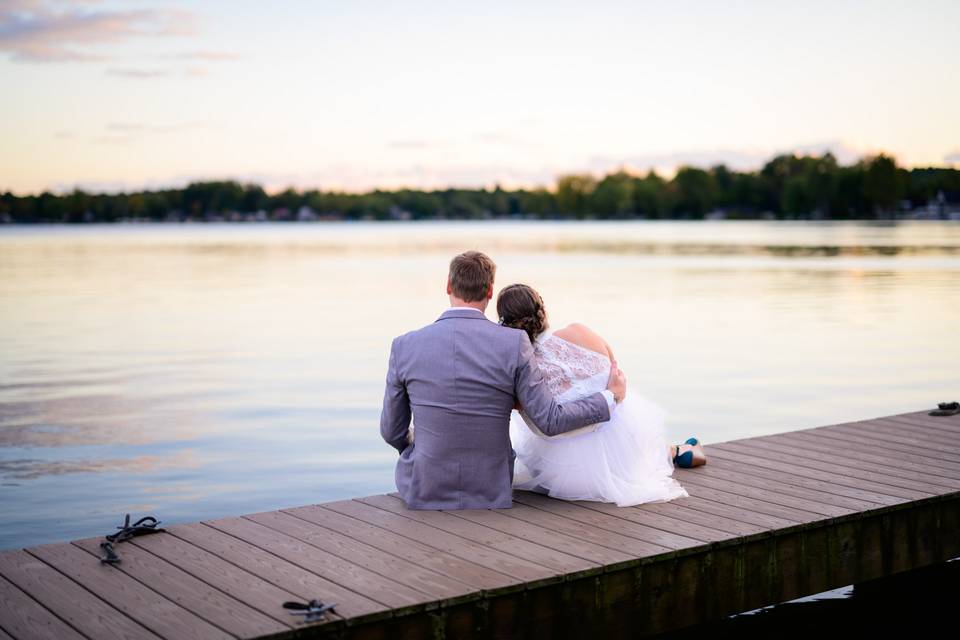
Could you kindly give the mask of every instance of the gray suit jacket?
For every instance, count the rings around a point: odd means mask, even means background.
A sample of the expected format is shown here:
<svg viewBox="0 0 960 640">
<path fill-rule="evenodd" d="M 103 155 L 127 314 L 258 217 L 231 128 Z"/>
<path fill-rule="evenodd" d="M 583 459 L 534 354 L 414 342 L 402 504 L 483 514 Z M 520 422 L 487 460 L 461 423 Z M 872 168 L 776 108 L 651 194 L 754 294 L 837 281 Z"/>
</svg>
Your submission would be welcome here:
<svg viewBox="0 0 960 640">
<path fill-rule="evenodd" d="M 603 394 L 597 393 L 574 402 L 558 404 L 549 391 L 536 364 L 530 340 L 524 331 L 501 326 L 488 320 L 479 310 L 450 309 L 431 325 L 395 338 L 392 343 L 380 427 L 382 438 L 400 452 L 395 474 L 397 488 L 410 509 L 478 509 L 511 507 L 514 457 L 509 437 L 509 419 L 516 398 L 545 435 L 554 435 L 593 423 L 609 420 L 609 407 Z M 412 415 L 415 426 L 415 442 L 408 444 L 407 435 Z"/>
</svg>

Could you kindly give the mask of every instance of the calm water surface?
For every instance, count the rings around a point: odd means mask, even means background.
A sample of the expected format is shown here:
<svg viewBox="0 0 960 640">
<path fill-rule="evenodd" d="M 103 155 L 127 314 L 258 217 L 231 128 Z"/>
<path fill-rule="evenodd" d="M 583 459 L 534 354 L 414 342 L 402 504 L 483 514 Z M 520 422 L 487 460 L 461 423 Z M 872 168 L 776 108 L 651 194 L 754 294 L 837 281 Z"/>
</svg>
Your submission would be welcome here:
<svg viewBox="0 0 960 640">
<path fill-rule="evenodd" d="M 526 281 L 542 291 L 555 328 L 576 320 L 592 326 L 610 342 L 635 392 L 656 401 L 669 412 L 668 433 L 673 440 L 695 435 L 708 443 L 932 407 L 939 401 L 960 400 L 960 224 L 935 222 L 907 223 L 672 222 L 590 223 L 485 222 L 475 223 L 61 226 L 0 228 L 0 549 L 106 533 L 127 513 L 156 515 L 167 524 L 392 491 L 395 452 L 378 438 L 378 416 L 391 337 L 433 321 L 445 306 L 445 272 L 451 255 L 471 247 L 489 252 L 498 263 L 497 285 Z"/>
</svg>

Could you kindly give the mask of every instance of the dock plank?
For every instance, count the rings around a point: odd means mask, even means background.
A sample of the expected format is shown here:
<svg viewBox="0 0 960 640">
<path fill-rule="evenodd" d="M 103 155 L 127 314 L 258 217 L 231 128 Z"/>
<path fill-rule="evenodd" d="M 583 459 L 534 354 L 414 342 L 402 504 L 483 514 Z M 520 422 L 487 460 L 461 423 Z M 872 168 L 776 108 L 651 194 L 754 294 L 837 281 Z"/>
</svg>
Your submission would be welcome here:
<svg viewBox="0 0 960 640">
<path fill-rule="evenodd" d="M 529 541 L 535 544 L 580 557 L 599 564 L 629 560 L 631 555 L 624 551 L 619 551 L 612 543 L 604 544 L 606 536 L 597 532 L 589 532 L 579 523 L 554 517 L 550 521 L 553 526 L 549 527 L 542 524 L 535 524 L 510 515 L 524 509 L 524 505 L 518 505 L 510 509 L 473 509 L 447 512 L 452 516 Z M 631 540 L 648 553 L 652 547 L 657 554 L 667 549 L 627 538 L 623 538 L 622 543 Z M 402 507 L 403 501 L 394 496 L 389 496 L 394 503 Z M 533 515 L 527 518 L 536 519 L 535 510 L 526 507 Z M 550 514 L 544 514 L 549 518 Z"/>
<path fill-rule="evenodd" d="M 884 458 L 864 452 L 845 452 L 842 456 L 832 452 L 810 450 L 791 442 L 774 442 L 757 439 L 750 442 L 750 446 L 761 448 L 795 457 L 800 460 L 813 460 L 819 463 L 867 471 L 882 469 L 883 477 L 905 480 L 910 483 L 908 488 L 916 488 L 936 493 L 943 489 L 960 489 L 960 479 L 953 478 L 936 474 L 929 469 L 911 465 L 908 461 L 898 460 L 894 458 Z"/>
<path fill-rule="evenodd" d="M 936 407 L 931 407 L 927 409 L 905 412 L 898 414 L 893 414 L 888 417 L 913 417 L 948 422 L 957 426 L 960 427 L 960 414 L 955 414 L 951 416 L 930 416 L 929 413 Z M 885 418 L 889 416 L 881 416 Z"/>
<path fill-rule="evenodd" d="M 780 494 L 793 496 L 836 507 L 857 511 L 874 508 L 881 503 L 847 496 L 785 482 L 783 475 L 764 469 L 748 469 L 741 465 L 735 465 L 718 458 L 711 457 L 709 464 L 696 468 L 698 477 L 715 478 L 749 486 L 766 487 Z"/>
<path fill-rule="evenodd" d="M 923 447 L 918 445 L 917 438 L 903 435 L 895 435 L 886 431 L 877 429 L 869 429 L 839 425 L 828 429 L 818 428 L 810 431 L 827 435 L 841 434 L 867 437 L 878 446 L 900 445 L 905 446 L 907 450 L 919 453 L 923 452 Z M 938 457 L 949 462 L 960 463 L 960 454 L 953 452 L 949 449 L 938 448 Z"/>
<path fill-rule="evenodd" d="M 205 522 L 209 526 L 263 549 L 276 556 L 354 592 L 365 596 L 392 609 L 422 604 L 431 600 L 429 595 L 341 558 L 293 537 L 243 518 L 224 518 Z"/>
<path fill-rule="evenodd" d="M 763 468 L 782 473 L 784 477 L 795 478 L 804 478 L 821 482 L 821 486 L 831 487 L 833 491 L 841 493 L 844 488 L 852 490 L 869 499 L 888 505 L 898 504 L 929 495 L 924 493 L 872 482 L 836 473 L 825 471 L 777 460 L 771 460 L 755 451 L 724 443 L 713 445 L 711 449 L 711 456 L 758 468 Z"/>
<path fill-rule="evenodd" d="M 242 602 L 247 606 L 260 612 L 284 626 L 290 625 L 290 614 L 278 606 L 284 602 L 301 599 L 299 595 L 279 588 L 255 574 L 241 568 L 216 555 L 173 535 L 151 535 L 133 539 L 127 543 L 179 568 L 183 571 Z"/>
<path fill-rule="evenodd" d="M 129 617 L 162 637 L 171 639 L 190 638 L 231 638 L 229 634 L 169 599 L 162 596 L 110 565 L 101 563 L 97 557 L 71 544 L 59 543 L 28 548 L 27 552 L 46 563 L 76 582 L 93 594 L 110 603 Z"/>
<path fill-rule="evenodd" d="M 858 426 L 871 433 L 883 433 L 893 436 L 911 438 L 918 435 L 923 438 L 935 439 L 941 444 L 943 449 L 954 455 L 960 455 L 960 441 L 952 430 L 945 430 L 939 427 L 930 427 L 919 424 L 912 419 L 876 419 Z M 915 440 L 917 447 L 922 446 L 921 441 Z"/>
<path fill-rule="evenodd" d="M 354 592 L 285 560 L 258 547 L 198 522 L 198 524 L 176 525 L 165 528 L 168 532 L 227 561 L 260 577 L 286 592 L 296 594 L 299 600 L 306 601 L 316 598 L 329 602 L 336 602 L 338 612 L 345 617 L 353 617 L 391 611 L 389 607 L 360 594 Z M 274 605 L 279 608 L 282 603 L 278 602 Z"/>
<path fill-rule="evenodd" d="M 839 447 L 833 442 L 824 442 L 824 439 L 808 434 L 781 435 L 777 442 L 786 443 L 796 450 L 819 454 L 832 454 L 853 458 L 856 462 L 871 463 L 896 468 L 921 472 L 931 477 L 940 477 L 960 480 L 960 464 L 953 469 L 949 466 L 933 465 L 931 458 L 901 453 L 894 453 L 871 447 L 866 440 L 862 446 L 855 447 L 847 446 Z M 762 437 L 754 441 L 765 441 Z"/>
<path fill-rule="evenodd" d="M 790 453 L 783 453 L 772 449 L 773 445 L 748 441 L 724 446 L 728 449 L 744 452 L 776 462 L 787 463 L 795 467 L 800 467 L 840 475 L 846 478 L 843 482 L 853 482 L 858 483 L 867 482 L 888 492 L 894 489 L 908 498 L 915 499 L 936 495 L 942 488 L 932 484 L 891 475 L 889 473 L 862 469 L 846 464 L 822 462 L 817 459 L 797 456 Z"/>
<path fill-rule="evenodd" d="M 960 470 L 960 461 L 952 461 L 943 458 L 939 452 L 924 448 L 918 448 L 915 443 L 911 445 L 879 441 L 865 434 L 845 433 L 838 430 L 834 431 L 820 431 L 808 430 L 806 431 L 791 432 L 791 435 L 808 439 L 815 439 L 820 442 L 834 447 L 838 450 L 861 450 L 868 449 L 884 455 L 902 456 L 906 460 L 911 460 L 933 468 L 953 471 Z"/>
<path fill-rule="evenodd" d="M 461 581 L 454 580 L 443 574 L 437 573 L 399 557 L 387 553 L 349 537 L 281 512 L 264 512 L 245 516 L 245 518 L 326 551 L 367 570 L 392 579 L 429 597 L 431 601 L 462 596 L 474 592 L 474 588 Z"/>
<path fill-rule="evenodd" d="M 48 564 L 22 550 L 0 553 L 0 574 L 32 598 L 41 603 L 57 617 L 88 638 L 115 640 L 134 638 L 160 638 L 156 634 L 127 616 L 105 600 L 98 597 Z"/>
<path fill-rule="evenodd" d="M 678 499 L 663 503 L 649 503 L 621 509 L 619 516 L 636 522 L 645 523 L 646 514 L 651 514 L 695 524 L 710 529 L 715 529 L 735 537 L 748 535 L 768 530 L 767 526 L 744 522 L 738 519 L 700 511 L 680 503 Z M 578 501 L 577 504 L 589 508 L 607 512 L 608 505 L 598 502 Z"/>
<path fill-rule="evenodd" d="M 689 537 L 693 531 L 703 536 L 702 529 L 694 527 L 684 527 L 683 523 L 677 520 L 672 521 L 672 530 L 666 530 L 624 520 L 600 511 L 588 509 L 575 503 L 556 500 L 537 493 L 525 491 L 516 491 L 513 498 L 516 503 L 543 510 L 581 523 L 590 527 L 617 533 L 673 550 L 701 546 L 712 537 L 723 536 L 722 532 L 714 530 L 707 532 L 704 539 Z M 680 529 L 686 529 L 687 536 L 676 531 Z"/>
<path fill-rule="evenodd" d="M 485 566 L 464 560 L 457 556 L 354 518 L 326 509 L 319 505 L 311 505 L 285 510 L 283 512 L 293 516 L 354 538 L 395 556 L 448 576 L 470 586 L 483 589 L 494 589 L 504 587 L 514 583 L 514 579 L 507 575 L 490 569 Z"/>
<path fill-rule="evenodd" d="M 655 511 L 654 508 L 668 503 L 648 503 L 626 507 L 619 507 L 614 504 L 588 501 L 569 502 L 584 509 L 634 523 L 670 534 L 693 538 L 707 543 L 731 539 L 741 534 L 743 523 L 730 522 L 730 527 L 736 531 L 727 531 L 718 527 L 718 519 L 702 513 L 679 507 L 662 512 Z M 696 521 L 697 516 L 702 516 L 714 526 L 705 526 Z M 523 493 L 521 499 L 526 501 L 528 493 Z M 686 518 L 692 513 L 694 518 Z"/>
<path fill-rule="evenodd" d="M 255 637 L 277 633 L 291 629 L 288 625 L 283 625 L 169 563 L 158 559 L 148 552 L 133 545 L 123 544 L 117 550 L 122 559 L 120 563 L 112 565 L 112 569 L 124 573 L 143 585 L 229 634 L 239 637 Z M 101 538 L 90 538 L 74 541 L 73 544 L 86 551 L 95 559 L 99 559 Z M 163 534 L 152 534 L 159 537 Z"/>
<path fill-rule="evenodd" d="M 578 518 L 571 517 L 571 512 L 559 513 L 515 502 L 513 508 L 496 511 L 497 514 L 516 519 L 543 529 L 548 529 L 564 535 L 633 556 L 654 556 L 671 551 L 676 547 L 668 547 L 661 544 L 640 538 L 622 535 L 619 531 L 606 530 L 583 522 Z M 458 515 L 474 519 L 483 518 L 483 511 L 457 511 Z"/>
<path fill-rule="evenodd" d="M 951 434 L 955 437 L 954 439 L 960 438 L 960 414 L 955 414 L 952 416 L 931 416 L 924 414 L 925 415 L 888 416 L 879 419 L 888 422 L 894 422 L 917 426 L 932 434 L 934 431 L 945 434 Z"/>
<path fill-rule="evenodd" d="M 387 496 L 371 496 L 360 500 L 347 501 L 326 506 L 343 513 L 380 524 L 441 549 L 516 577 L 520 574 L 526 576 L 525 580 L 537 580 L 554 579 L 566 572 L 599 567 L 596 563 L 533 544 L 525 540 L 461 520 L 446 512 L 409 510 Z"/>
<path fill-rule="evenodd" d="M 790 469 L 777 468 L 776 463 L 758 464 L 748 465 L 749 458 L 743 455 L 714 448 L 708 465 L 715 469 L 722 468 L 746 475 L 759 477 L 842 497 L 872 503 L 878 506 L 900 504 L 909 500 L 899 497 L 824 480 L 808 475 L 809 470 L 802 470 L 798 473 Z"/>
<path fill-rule="evenodd" d="M 837 516 L 855 513 L 856 510 L 810 499 L 796 497 L 790 492 L 785 492 L 766 483 L 758 486 L 741 481 L 734 481 L 712 475 L 691 472 L 677 473 L 678 478 L 685 486 L 690 485 L 719 490 L 734 495 L 766 502 L 784 508 L 797 510 L 801 513 L 812 513 L 821 518 L 825 516 Z"/>
<path fill-rule="evenodd" d="M 516 519 L 502 513 L 476 510 L 462 511 L 450 511 L 453 516 L 481 526 L 519 538 L 539 546 L 579 557 L 592 563 L 596 566 L 630 560 L 631 554 L 597 544 L 553 529 L 531 524 L 521 519 Z"/>
<path fill-rule="evenodd" d="M 929 426 L 912 419 L 893 419 L 877 420 L 871 429 L 896 435 L 917 436 L 917 446 L 923 446 L 935 442 L 954 455 L 960 454 L 960 433 L 940 426 Z"/>
<path fill-rule="evenodd" d="M 696 495 L 697 488 L 692 487 L 688 489 L 689 497 L 679 498 L 674 501 L 695 510 L 733 520 L 738 520 L 745 523 L 757 525 L 768 531 L 795 526 L 800 521 L 787 519 L 740 506 L 716 501 Z"/>
<path fill-rule="evenodd" d="M 47 640 L 83 640 L 84 637 L 53 614 L 45 607 L 7 580 L 0 576 L 0 626 L 11 634 L 7 638 L 14 637 L 26 639 Z"/>
<path fill-rule="evenodd" d="M 770 500 L 768 495 L 764 500 L 707 486 L 698 482 L 694 479 L 684 485 L 692 497 L 701 498 L 720 504 L 737 507 L 757 513 L 769 515 L 783 520 L 799 524 L 803 524 L 823 519 L 822 514 L 781 505 Z M 678 477 L 683 483 L 688 473 L 678 473 Z M 689 472 L 690 477 L 695 474 Z"/>
</svg>

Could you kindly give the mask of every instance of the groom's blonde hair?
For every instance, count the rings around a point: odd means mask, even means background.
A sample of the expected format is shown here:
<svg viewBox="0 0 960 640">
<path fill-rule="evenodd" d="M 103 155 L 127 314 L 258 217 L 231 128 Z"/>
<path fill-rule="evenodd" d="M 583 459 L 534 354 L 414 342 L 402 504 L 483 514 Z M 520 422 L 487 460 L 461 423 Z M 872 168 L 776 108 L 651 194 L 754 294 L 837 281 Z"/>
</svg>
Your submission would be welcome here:
<svg viewBox="0 0 960 640">
<path fill-rule="evenodd" d="M 494 283 L 496 266 L 492 259 L 480 251 L 468 251 L 454 257 L 450 262 L 449 279 L 453 294 L 463 301 L 468 302 L 480 301 L 486 298 Z"/>
</svg>

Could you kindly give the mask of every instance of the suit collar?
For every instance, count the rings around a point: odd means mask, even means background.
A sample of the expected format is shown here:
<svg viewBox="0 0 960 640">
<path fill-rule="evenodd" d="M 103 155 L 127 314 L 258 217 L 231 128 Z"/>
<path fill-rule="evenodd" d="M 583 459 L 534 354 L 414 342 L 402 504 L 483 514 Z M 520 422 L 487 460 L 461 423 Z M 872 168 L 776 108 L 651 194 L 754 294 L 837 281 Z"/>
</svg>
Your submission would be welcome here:
<svg viewBox="0 0 960 640">
<path fill-rule="evenodd" d="M 438 319 L 437 321 L 452 318 L 460 318 L 482 320 L 489 320 L 482 311 L 476 309 L 450 308 L 443 312 Z"/>
</svg>

